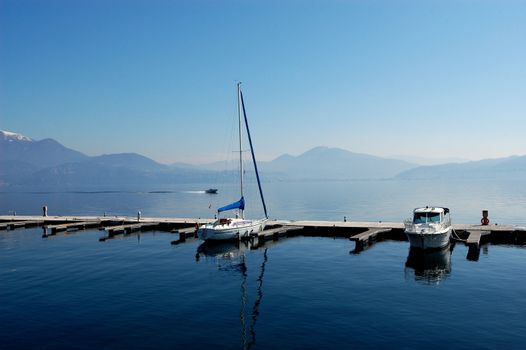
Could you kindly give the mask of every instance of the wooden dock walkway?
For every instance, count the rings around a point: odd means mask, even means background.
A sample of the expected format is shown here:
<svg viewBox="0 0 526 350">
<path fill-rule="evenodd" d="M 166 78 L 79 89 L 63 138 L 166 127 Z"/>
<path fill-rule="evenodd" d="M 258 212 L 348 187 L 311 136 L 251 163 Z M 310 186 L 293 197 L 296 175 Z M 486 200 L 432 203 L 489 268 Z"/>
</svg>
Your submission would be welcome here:
<svg viewBox="0 0 526 350">
<path fill-rule="evenodd" d="M 480 245 L 480 240 L 482 235 L 482 231 L 476 230 L 478 231 L 468 231 L 469 235 L 466 241 L 466 243 L 468 246 L 472 246 L 473 245 L 477 247 Z"/>
<path fill-rule="evenodd" d="M 285 226 L 279 226 L 261 231 L 261 232 L 251 234 L 248 238 L 253 240 L 253 244 L 252 246 L 256 248 L 265 244 L 266 241 L 271 240 L 276 240 L 281 237 L 289 235 L 294 232 L 298 232 L 304 229 L 304 227 L 295 225 L 296 226 L 290 225 Z"/>
<path fill-rule="evenodd" d="M 77 231 L 87 229 L 97 228 L 107 231 L 107 236 L 100 239 L 102 241 L 120 234 L 129 234 L 133 232 L 158 230 L 179 234 L 179 239 L 176 244 L 183 242 L 188 238 L 195 237 L 196 227 L 203 224 L 213 222 L 212 218 L 190 218 L 142 217 L 138 221 L 137 217 L 115 216 L 20 216 L 9 215 L 0 217 L 0 230 L 11 230 L 24 227 L 42 226 L 52 232 L 45 233 L 44 237 L 61 232 Z M 270 220 L 267 225 L 267 229 L 252 237 L 257 246 L 263 245 L 265 241 L 279 239 L 280 237 L 297 235 L 327 237 L 342 237 L 355 241 L 357 246 L 363 246 L 377 239 L 406 240 L 403 222 L 368 222 L 344 221 Z M 481 240 L 489 242 L 512 244 L 526 244 L 526 228 L 509 225 L 483 225 L 454 224 L 453 228 L 456 234 L 470 246 L 479 248 Z"/>
<path fill-rule="evenodd" d="M 63 224 L 50 225 L 46 225 L 45 228 L 50 231 L 47 235 L 53 235 L 59 232 L 74 230 L 83 230 L 93 228 L 98 228 L 105 222 L 100 220 L 94 221 L 83 221 L 71 223 Z"/>
<path fill-rule="evenodd" d="M 491 234 L 491 231 L 483 230 L 471 230 L 466 232 L 469 234 L 468 238 L 466 240 L 466 245 L 471 246 L 478 248 L 480 246 L 480 242 L 482 237 Z"/>
<path fill-rule="evenodd" d="M 179 244 L 184 242 L 189 238 L 196 238 L 197 231 L 197 227 L 186 227 L 188 228 L 183 228 L 171 231 L 172 233 L 177 234 L 179 235 L 179 239 L 173 241 L 170 243 L 174 245 Z"/>
<path fill-rule="evenodd" d="M 369 228 L 364 232 L 351 236 L 350 239 L 358 243 L 363 243 L 361 244 L 368 242 L 372 239 L 376 238 L 379 233 L 389 232 L 393 229 L 389 228 Z"/>
<path fill-rule="evenodd" d="M 159 224 L 154 222 L 150 222 L 146 223 L 138 223 L 128 224 L 113 226 L 104 227 L 104 229 L 107 233 L 109 235 L 98 240 L 104 241 L 104 240 L 112 238 L 117 235 L 122 234 L 126 235 L 127 234 L 131 234 L 132 232 L 143 231 L 152 231 L 158 229 Z"/>
<path fill-rule="evenodd" d="M 14 221 L 4 222 L 0 223 L 0 230 L 13 230 L 19 228 L 27 228 L 36 226 L 40 226 L 44 224 L 44 220 L 34 220 L 30 221 Z"/>
<path fill-rule="evenodd" d="M 47 225 L 72 222 L 91 221 L 103 221 L 107 220 L 116 221 L 120 221 L 130 223 L 134 222 L 149 223 L 153 222 L 163 224 L 170 224 L 174 225 L 185 224 L 202 224 L 214 222 L 214 219 L 206 218 L 178 218 L 156 217 L 143 217 L 138 221 L 136 216 L 49 216 L 27 215 L 0 215 L 0 224 L 3 224 L 7 222 L 15 222 L 17 223 L 25 221 L 37 221 Z"/>
</svg>

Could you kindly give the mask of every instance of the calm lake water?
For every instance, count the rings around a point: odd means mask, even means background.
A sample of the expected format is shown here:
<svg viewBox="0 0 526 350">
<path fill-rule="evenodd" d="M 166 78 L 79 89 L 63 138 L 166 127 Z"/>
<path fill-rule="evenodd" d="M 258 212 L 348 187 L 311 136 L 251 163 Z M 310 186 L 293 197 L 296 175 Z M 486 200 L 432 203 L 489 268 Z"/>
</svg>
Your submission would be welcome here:
<svg viewBox="0 0 526 350">
<path fill-rule="evenodd" d="M 289 182 L 263 183 L 264 190 L 270 217 L 278 219 L 305 220 L 343 220 L 343 216 L 356 221 L 390 221 L 399 222 L 411 216 L 412 209 L 418 206 L 429 205 L 445 206 L 451 209 L 453 223 L 479 223 L 482 209 L 488 209 L 491 222 L 524 225 L 526 221 L 526 179 L 522 181 L 461 180 L 455 181 L 397 181 L 393 180 L 377 181 Z M 217 186 L 206 184 L 190 184 L 186 185 L 139 188 L 89 188 L 47 191 L 21 190 L 14 192 L 0 192 L 0 214 L 12 213 L 41 215 L 43 204 L 48 206 L 50 215 L 124 215 L 135 216 L 139 210 L 145 216 L 184 217 L 214 217 L 216 208 L 239 199 L 237 186 L 226 184 L 219 186 L 219 195 L 204 194 L 204 189 Z M 250 218 L 263 216 L 256 184 L 249 184 L 246 189 L 247 214 Z"/>
<path fill-rule="evenodd" d="M 422 256 L 409 250 L 407 242 L 381 241 L 359 254 L 353 254 L 354 244 L 346 239 L 303 237 L 284 239 L 255 250 L 243 245 L 202 246 L 197 240 L 174 246 L 169 243 L 177 237 L 165 232 L 150 232 L 99 242 L 105 232 L 93 230 L 42 239 L 42 228 L 0 232 L 0 348 L 40 349 L 217 348 L 352 348 L 442 348 L 467 349 L 524 348 L 526 341 L 526 284 L 525 280 L 526 254 L 524 247 L 489 245 L 483 247 L 478 261 L 466 260 L 467 249 L 463 244 Z M 525 225 L 526 182 L 504 183 L 458 181 L 447 183 L 380 181 L 301 183 L 264 183 L 270 213 L 273 218 L 341 220 L 345 216 L 354 220 L 400 221 L 409 216 L 413 207 L 428 204 L 450 206 L 455 223 L 479 222 L 481 209 L 489 209 L 492 222 Z M 16 210 L 18 214 L 40 214 L 42 204 L 49 205 L 51 215 L 87 214 L 134 215 L 139 209 L 145 216 L 212 216 L 214 208 L 229 201 L 222 196 L 236 189 L 226 186 L 215 197 L 198 192 L 209 185 L 148 189 L 112 189 L 41 193 L 0 193 L 0 213 Z"/>
</svg>

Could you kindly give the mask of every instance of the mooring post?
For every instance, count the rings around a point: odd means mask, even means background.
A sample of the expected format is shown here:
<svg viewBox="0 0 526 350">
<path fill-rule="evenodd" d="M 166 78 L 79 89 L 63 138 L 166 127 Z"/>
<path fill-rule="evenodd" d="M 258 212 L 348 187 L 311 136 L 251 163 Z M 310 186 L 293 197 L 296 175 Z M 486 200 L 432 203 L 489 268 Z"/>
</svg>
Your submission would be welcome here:
<svg viewBox="0 0 526 350">
<path fill-rule="evenodd" d="M 200 227 L 199 222 L 197 222 L 195 223 L 194 238 L 198 238 L 198 234 L 199 228 Z"/>
<path fill-rule="evenodd" d="M 179 242 L 185 242 L 186 240 L 186 233 L 184 232 L 179 232 Z"/>
<path fill-rule="evenodd" d="M 488 225 L 489 223 L 489 217 L 488 210 L 482 210 L 482 215 L 481 224 L 484 225 Z"/>
</svg>

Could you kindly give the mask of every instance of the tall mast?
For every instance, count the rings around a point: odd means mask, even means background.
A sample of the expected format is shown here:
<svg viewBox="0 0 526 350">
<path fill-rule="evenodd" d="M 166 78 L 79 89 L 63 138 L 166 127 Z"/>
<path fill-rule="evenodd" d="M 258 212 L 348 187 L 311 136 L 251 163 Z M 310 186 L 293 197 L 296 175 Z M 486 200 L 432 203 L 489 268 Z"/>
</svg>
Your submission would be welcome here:
<svg viewBox="0 0 526 350">
<path fill-rule="evenodd" d="M 265 215 L 265 218 L 268 218 L 268 215 L 264 198 L 260 179 L 256 160 L 253 146 L 250 131 L 246 114 L 244 102 L 243 97 L 241 90 L 239 90 L 239 92 L 243 113 L 246 129 L 252 157 L 255 172 L 259 190 Z"/>
<path fill-rule="evenodd" d="M 240 88 L 241 82 L 237 82 L 237 98 L 238 116 L 239 138 L 239 147 L 240 181 L 240 190 L 241 198 L 245 197 L 244 196 L 243 170 L 242 149 L 242 134 L 241 111 L 241 92 Z M 244 214 L 242 209 L 240 209 L 240 216 L 243 220 L 244 218 Z"/>
</svg>

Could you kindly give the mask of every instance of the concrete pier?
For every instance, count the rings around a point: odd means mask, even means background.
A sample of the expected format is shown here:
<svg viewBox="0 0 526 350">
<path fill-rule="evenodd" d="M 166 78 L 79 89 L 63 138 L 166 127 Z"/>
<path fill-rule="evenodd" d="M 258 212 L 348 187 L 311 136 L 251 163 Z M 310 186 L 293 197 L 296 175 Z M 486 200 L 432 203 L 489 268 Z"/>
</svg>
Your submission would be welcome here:
<svg viewBox="0 0 526 350">
<path fill-rule="evenodd" d="M 376 239 L 379 234 L 382 233 L 387 233 L 392 231 L 392 228 L 368 228 L 367 230 L 361 233 L 359 233 L 350 237 L 351 240 L 356 242 L 356 246 L 355 251 L 359 251 L 362 250 L 365 245 L 369 244 L 372 240 Z"/>
<path fill-rule="evenodd" d="M 179 233 L 179 241 L 173 241 L 180 243 L 195 235 L 196 228 L 200 225 L 215 221 L 211 218 L 181 218 L 141 217 L 139 223 L 136 216 L 46 216 L 20 216 L 8 215 L 0 217 L 0 230 L 13 229 L 34 226 L 43 226 L 49 228 L 52 234 L 73 229 L 77 232 L 90 228 L 104 229 L 109 235 L 105 238 L 110 238 L 117 234 L 128 234 L 134 231 L 148 231 L 155 230 Z M 356 242 L 357 249 L 375 240 L 406 240 L 403 222 L 368 222 L 346 221 L 318 221 L 270 220 L 267 224 L 267 229 L 251 238 L 257 240 L 257 246 L 262 245 L 265 241 L 278 239 L 285 236 L 294 236 L 298 235 L 328 237 L 344 237 Z M 526 228 L 508 225 L 453 224 L 453 229 L 458 237 L 471 247 L 479 248 L 481 240 L 491 243 L 516 244 L 526 244 Z"/>
<path fill-rule="evenodd" d="M 13 230 L 17 228 L 25 228 L 43 225 L 44 221 L 42 220 L 34 220 L 16 221 L 12 221 L 8 220 L 8 221 L 0 223 L 0 230 Z"/>
</svg>

